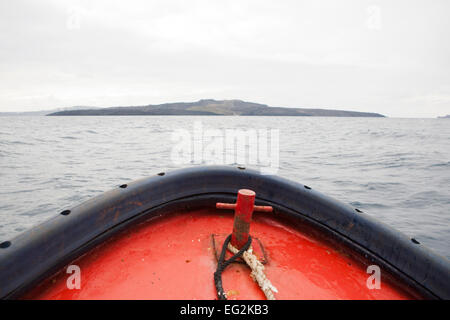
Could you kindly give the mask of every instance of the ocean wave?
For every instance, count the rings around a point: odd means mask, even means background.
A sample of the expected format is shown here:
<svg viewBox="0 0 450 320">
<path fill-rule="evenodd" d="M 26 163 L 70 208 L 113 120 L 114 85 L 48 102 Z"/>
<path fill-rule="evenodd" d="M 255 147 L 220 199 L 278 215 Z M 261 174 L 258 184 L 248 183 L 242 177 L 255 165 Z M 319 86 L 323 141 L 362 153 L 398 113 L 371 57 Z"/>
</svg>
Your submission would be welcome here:
<svg viewBox="0 0 450 320">
<path fill-rule="evenodd" d="M 286 117 L 282 118 L 254 117 L 250 126 L 254 128 L 280 128 L 279 175 L 312 186 L 315 190 L 331 196 L 376 217 L 407 234 L 429 235 L 429 246 L 449 258 L 450 195 L 448 186 L 450 182 L 450 150 L 449 146 L 450 128 L 447 122 L 431 120 L 423 122 L 412 119 L 385 119 L 381 122 L 363 118 L 341 119 L 312 118 L 304 119 Z M 2 218 L 0 238 L 12 238 L 17 230 L 37 224 L 68 206 L 75 205 L 119 184 L 170 169 L 189 165 L 175 165 L 170 158 L 172 145 L 171 133 L 180 126 L 192 131 L 192 125 L 187 122 L 198 120 L 191 117 L 187 121 L 181 117 L 149 117 L 58 118 L 36 117 L 30 122 L 17 117 L 1 120 L 0 157 L 0 175 L 3 183 L 0 187 L 0 211 Z M 199 117 L 205 128 L 248 129 L 249 119 L 245 117 L 228 118 L 225 125 L 222 117 Z"/>
<path fill-rule="evenodd" d="M 430 168 L 439 167 L 450 167 L 450 161 L 449 162 L 445 162 L 437 163 L 427 166 Z"/>
</svg>

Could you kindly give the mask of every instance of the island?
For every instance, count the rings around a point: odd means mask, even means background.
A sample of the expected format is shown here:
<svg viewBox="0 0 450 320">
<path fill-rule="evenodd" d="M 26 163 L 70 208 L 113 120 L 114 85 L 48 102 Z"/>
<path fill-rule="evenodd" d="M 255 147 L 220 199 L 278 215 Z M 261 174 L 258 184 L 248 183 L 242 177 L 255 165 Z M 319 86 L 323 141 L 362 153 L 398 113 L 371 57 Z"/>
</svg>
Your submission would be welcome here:
<svg viewBox="0 0 450 320">
<path fill-rule="evenodd" d="M 447 116 L 438 116 L 438 118 L 450 118 L 450 115 L 445 115 Z"/>
<path fill-rule="evenodd" d="M 196 102 L 186 102 L 168 103 L 155 105 L 137 106 L 127 106 L 100 108 L 91 108 L 83 107 L 83 109 L 68 110 L 55 112 L 48 114 L 48 116 L 119 116 L 142 115 L 197 115 L 230 116 L 310 116 L 333 117 L 384 117 L 386 116 L 376 113 L 323 109 L 294 108 L 282 107 L 271 107 L 267 105 L 239 100 L 225 100 L 203 99 Z"/>
</svg>

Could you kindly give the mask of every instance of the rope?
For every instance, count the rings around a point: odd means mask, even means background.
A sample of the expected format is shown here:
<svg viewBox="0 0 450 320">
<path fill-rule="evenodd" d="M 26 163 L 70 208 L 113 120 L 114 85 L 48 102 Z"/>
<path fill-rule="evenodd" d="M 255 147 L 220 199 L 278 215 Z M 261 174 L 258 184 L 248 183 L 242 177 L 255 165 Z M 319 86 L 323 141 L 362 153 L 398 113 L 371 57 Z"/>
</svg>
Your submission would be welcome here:
<svg viewBox="0 0 450 320">
<path fill-rule="evenodd" d="M 251 247 L 244 252 L 242 257 L 247 264 L 252 270 L 251 275 L 252 279 L 257 282 L 260 287 L 268 300 L 276 300 L 273 292 L 279 292 L 271 283 L 267 278 L 264 272 L 264 266 L 253 253 L 253 249 Z M 240 251 L 229 243 L 228 244 L 228 248 L 231 252 L 236 254 Z"/>
<path fill-rule="evenodd" d="M 231 233 L 224 242 L 218 262 L 217 268 L 214 274 L 214 280 L 219 300 L 227 300 L 226 294 L 223 289 L 222 280 L 222 273 L 226 267 L 241 256 L 247 264 L 252 269 L 251 275 L 252 279 L 257 282 L 263 292 L 268 300 L 275 300 L 274 293 L 272 292 L 278 292 L 276 288 L 271 283 L 267 278 L 264 272 L 264 266 L 253 253 L 253 249 L 251 247 L 251 243 L 252 239 L 250 235 L 246 244 L 239 250 L 230 244 L 231 237 Z M 225 256 L 227 248 L 234 254 L 229 260 L 225 260 Z"/>
<path fill-rule="evenodd" d="M 224 242 L 220 256 L 218 262 L 217 268 L 214 274 L 214 280 L 217 292 L 218 298 L 220 300 L 226 300 L 227 298 L 222 285 L 222 273 L 226 267 L 238 258 L 242 256 L 246 250 L 250 247 L 252 239 L 250 235 L 249 235 L 247 243 L 239 250 L 236 249 L 236 252 L 232 252 L 235 254 L 229 259 L 225 261 L 225 256 L 227 248 L 231 239 L 231 233 Z"/>
</svg>

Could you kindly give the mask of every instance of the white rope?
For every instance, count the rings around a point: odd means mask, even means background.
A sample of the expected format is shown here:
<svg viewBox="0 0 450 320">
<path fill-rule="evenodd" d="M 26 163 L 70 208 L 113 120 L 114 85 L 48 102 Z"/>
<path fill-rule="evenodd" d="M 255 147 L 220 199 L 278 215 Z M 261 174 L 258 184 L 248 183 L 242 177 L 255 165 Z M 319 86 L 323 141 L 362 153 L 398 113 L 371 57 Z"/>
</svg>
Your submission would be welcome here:
<svg viewBox="0 0 450 320">
<path fill-rule="evenodd" d="M 268 300 L 276 300 L 273 292 L 279 292 L 271 283 L 267 278 L 264 272 L 264 266 L 253 253 L 251 245 L 248 250 L 244 252 L 242 257 L 247 264 L 252 270 L 251 275 L 252 279 L 257 282 L 260 287 Z M 232 253 L 236 254 L 239 250 L 233 246 L 229 242 L 228 248 Z"/>
</svg>

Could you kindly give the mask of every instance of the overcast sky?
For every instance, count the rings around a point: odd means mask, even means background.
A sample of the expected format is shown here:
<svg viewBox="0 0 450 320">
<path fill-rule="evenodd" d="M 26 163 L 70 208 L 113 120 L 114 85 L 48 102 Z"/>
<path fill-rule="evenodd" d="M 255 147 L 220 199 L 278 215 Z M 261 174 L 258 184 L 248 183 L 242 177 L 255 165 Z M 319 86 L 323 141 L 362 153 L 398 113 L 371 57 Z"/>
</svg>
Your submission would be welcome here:
<svg viewBox="0 0 450 320">
<path fill-rule="evenodd" d="M 372 111 L 395 117 L 433 117 L 450 113 L 450 0 L 363 1 L 317 1 L 281 0 L 272 1 L 254 0 L 219 1 L 91 0 L 27 0 L 1 0 L 0 5 L 0 111 L 29 111 L 81 105 L 97 106 L 142 105 L 181 101 L 195 101 L 202 98 L 225 99 L 239 99 L 276 106 L 333 108 L 361 111 Z"/>
</svg>

